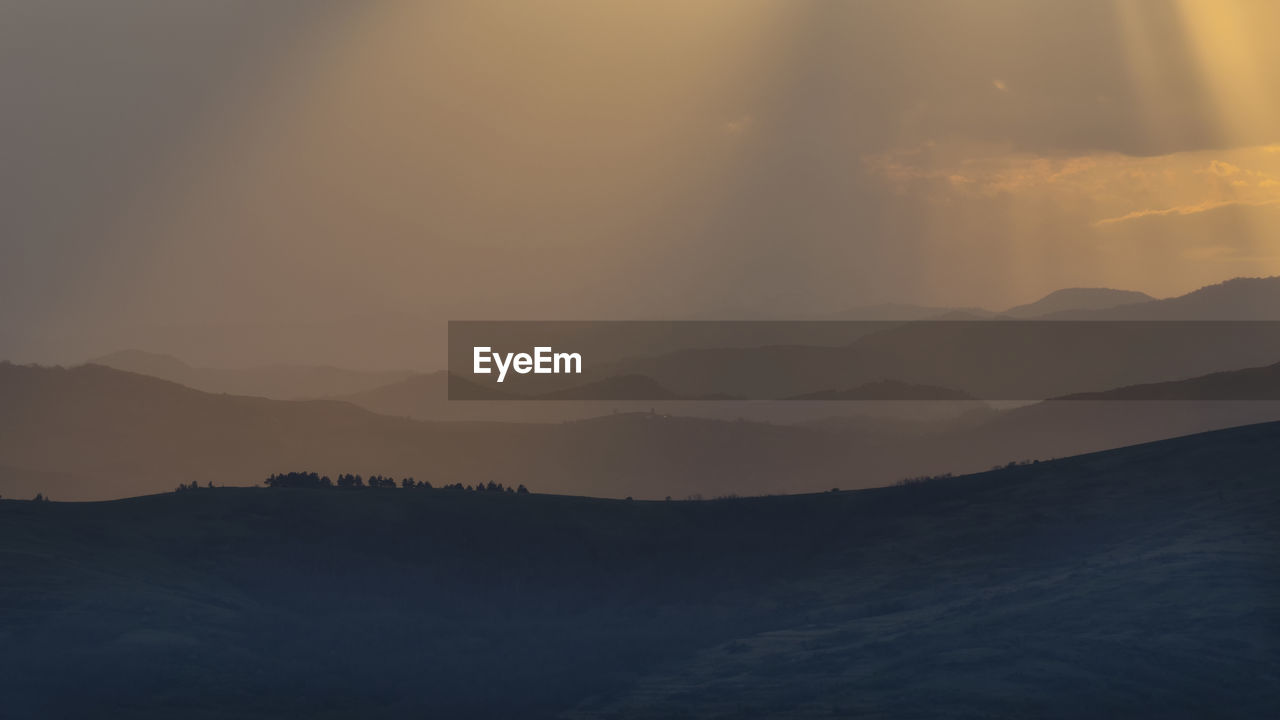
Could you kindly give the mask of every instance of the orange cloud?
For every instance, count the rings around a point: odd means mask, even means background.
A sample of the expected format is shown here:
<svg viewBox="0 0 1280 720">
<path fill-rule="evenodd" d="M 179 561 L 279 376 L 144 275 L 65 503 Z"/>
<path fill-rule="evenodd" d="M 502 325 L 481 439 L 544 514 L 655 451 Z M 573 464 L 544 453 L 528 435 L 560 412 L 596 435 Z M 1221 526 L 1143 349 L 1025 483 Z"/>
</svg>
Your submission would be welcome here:
<svg viewBox="0 0 1280 720">
<path fill-rule="evenodd" d="M 1098 227 L 1147 217 L 1192 215 L 1228 205 L 1259 206 L 1280 202 L 1280 162 L 1271 146 L 1222 151 L 1180 153 L 1142 158 L 1109 152 L 1078 156 L 1046 156 L 1008 151 L 1000 148 L 929 144 L 918 147 L 863 158 L 869 172 L 879 176 L 901 194 L 924 194 L 947 206 L 979 197 L 999 198 L 1038 209 L 1057 207 L 1078 217 L 1082 225 Z"/>
<path fill-rule="evenodd" d="M 1146 209 L 1133 211 L 1117 217 L 1105 218 L 1094 223 L 1096 227 L 1149 217 L 1154 217 L 1176 215 L 1189 215 L 1208 211 L 1227 206 L 1251 206 L 1258 207 L 1276 204 L 1280 204 L 1280 199 L 1268 201 L 1255 202 L 1221 201 L 1206 201 L 1198 204 L 1177 206 L 1159 209 Z"/>
</svg>

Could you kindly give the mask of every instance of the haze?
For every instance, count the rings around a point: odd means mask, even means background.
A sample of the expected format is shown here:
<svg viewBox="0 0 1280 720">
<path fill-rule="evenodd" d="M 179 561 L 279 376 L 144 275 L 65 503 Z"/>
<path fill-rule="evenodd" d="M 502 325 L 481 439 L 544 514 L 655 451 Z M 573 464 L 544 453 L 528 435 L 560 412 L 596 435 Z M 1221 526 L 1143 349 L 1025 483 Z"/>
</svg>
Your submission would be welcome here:
<svg viewBox="0 0 1280 720">
<path fill-rule="evenodd" d="M 1111 286 L 1167 297 L 1233 276 L 1280 274 L 1280 48 L 1273 40 L 1280 4 L 1215 0 L 1152 2 L 644 2 L 247 2 L 20 0 L 0 6 L 0 358 L 69 363 L 128 346 L 176 353 L 203 364 L 308 361 L 374 368 L 428 367 L 437 362 L 445 318 L 564 318 L 809 317 L 882 301 L 1005 308 L 1068 286 Z"/>
</svg>

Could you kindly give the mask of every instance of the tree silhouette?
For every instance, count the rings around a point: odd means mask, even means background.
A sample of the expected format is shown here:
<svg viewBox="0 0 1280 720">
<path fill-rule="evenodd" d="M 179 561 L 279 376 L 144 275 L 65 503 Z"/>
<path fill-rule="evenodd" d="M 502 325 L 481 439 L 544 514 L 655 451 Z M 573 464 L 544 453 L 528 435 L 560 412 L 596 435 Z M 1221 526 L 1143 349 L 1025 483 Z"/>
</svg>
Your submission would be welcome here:
<svg viewBox="0 0 1280 720">
<path fill-rule="evenodd" d="M 314 489 L 337 488 L 347 490 L 363 488 L 382 489 L 406 489 L 431 490 L 435 487 L 428 481 L 417 481 L 411 476 L 402 478 L 398 483 L 393 477 L 376 474 L 369 476 L 366 482 L 360 474 L 339 473 L 335 482 L 328 477 L 312 472 L 305 471 L 271 474 L 263 483 L 270 488 L 301 488 Z M 504 485 L 495 481 L 479 482 L 475 485 L 465 485 L 460 482 L 448 483 L 439 487 L 443 490 L 468 491 L 505 494 L 503 493 L 529 494 L 529 490 L 522 484 L 517 487 Z M 177 491 L 195 490 L 201 487 L 194 481 L 189 484 L 183 483 L 178 486 Z M 214 487 L 210 481 L 209 487 Z"/>
</svg>

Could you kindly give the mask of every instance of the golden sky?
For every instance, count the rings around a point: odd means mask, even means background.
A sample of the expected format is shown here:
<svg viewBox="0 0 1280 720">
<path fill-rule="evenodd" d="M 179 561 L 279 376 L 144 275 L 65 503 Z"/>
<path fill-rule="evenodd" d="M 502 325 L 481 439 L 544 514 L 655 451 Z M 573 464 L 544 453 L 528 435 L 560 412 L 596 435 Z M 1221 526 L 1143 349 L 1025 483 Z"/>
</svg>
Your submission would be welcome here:
<svg viewBox="0 0 1280 720">
<path fill-rule="evenodd" d="M 0 164 L 0 357 L 71 360 L 161 326 L 262 324 L 314 329 L 339 317 L 505 318 L 819 316 L 878 301 L 1005 308 L 1066 286 L 1111 286 L 1170 296 L 1234 276 L 1280 274 L 1280 42 L 1280 4 L 1264 0 L 812 2 L 792 0 L 461 2 L 407 0 L 174 3 L 167 0 L 20 0 L 0 8 L 0 129 L 6 162 Z"/>
</svg>

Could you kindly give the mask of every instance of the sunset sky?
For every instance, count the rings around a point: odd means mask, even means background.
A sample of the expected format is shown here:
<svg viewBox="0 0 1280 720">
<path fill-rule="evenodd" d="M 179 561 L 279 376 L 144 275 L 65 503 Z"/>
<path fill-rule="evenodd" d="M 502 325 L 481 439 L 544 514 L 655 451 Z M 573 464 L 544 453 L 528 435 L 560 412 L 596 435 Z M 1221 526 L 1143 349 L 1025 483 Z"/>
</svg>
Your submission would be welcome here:
<svg viewBox="0 0 1280 720">
<path fill-rule="evenodd" d="M 117 0 L 16 0 L 0 13 L 0 359 L 72 362 L 149 338 L 155 328 L 265 325 L 315 333 L 337 318 L 558 318 L 813 317 L 881 301 L 1006 308 L 1066 286 L 1111 286 L 1167 297 L 1239 275 L 1280 275 L 1280 3 L 1265 0 L 808 2 L 799 0 L 462 2 L 297 0 Z"/>
</svg>

